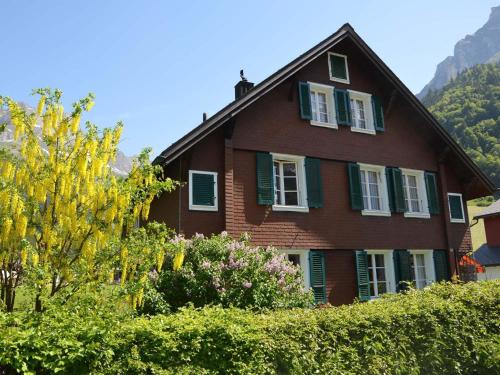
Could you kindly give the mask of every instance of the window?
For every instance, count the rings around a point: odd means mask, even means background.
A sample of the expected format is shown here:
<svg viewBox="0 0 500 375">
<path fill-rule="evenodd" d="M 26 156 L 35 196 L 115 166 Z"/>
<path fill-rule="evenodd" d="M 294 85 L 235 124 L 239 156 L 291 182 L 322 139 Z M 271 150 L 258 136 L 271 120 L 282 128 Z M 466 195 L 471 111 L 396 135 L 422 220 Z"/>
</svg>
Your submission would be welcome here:
<svg viewBox="0 0 500 375">
<path fill-rule="evenodd" d="M 410 250 L 411 257 L 410 258 L 410 263 L 412 280 L 415 284 L 415 288 L 421 289 L 435 281 L 434 272 L 434 265 L 432 256 L 433 252 L 432 250 Z"/>
<path fill-rule="evenodd" d="M 395 292 L 394 269 L 393 270 L 392 251 L 390 250 L 367 250 L 368 258 L 368 272 L 369 276 L 370 298 L 378 298 L 381 294 L 389 292 Z"/>
<path fill-rule="evenodd" d="M 430 218 L 429 209 L 427 202 L 427 196 L 423 171 L 412 170 L 406 169 L 402 169 L 403 188 L 405 204 L 405 217 Z"/>
<path fill-rule="evenodd" d="M 334 112 L 333 93 L 333 87 L 309 82 L 310 91 L 311 111 L 312 114 L 311 125 L 322 126 L 337 128 Z"/>
<path fill-rule="evenodd" d="M 371 99 L 371 95 L 366 93 L 359 92 L 351 90 L 348 90 L 349 92 L 351 112 L 352 122 L 351 130 L 353 131 L 365 133 L 370 134 L 376 134 L 374 125 L 372 105 Z"/>
<path fill-rule="evenodd" d="M 212 172 L 189 170 L 189 210 L 212 211 L 218 211 L 217 192 L 217 172 Z"/>
<path fill-rule="evenodd" d="M 273 154 L 274 199 L 273 210 L 278 210 L 301 211 L 308 212 L 307 201 L 307 196 L 305 184 L 304 157 L 278 154 Z"/>
<path fill-rule="evenodd" d="M 465 218 L 463 205 L 462 194 L 456 193 L 448 193 L 448 199 L 450 215 L 450 221 L 453 223 L 465 223 Z"/>
<path fill-rule="evenodd" d="M 369 215 L 390 216 L 390 211 L 388 203 L 388 195 L 385 176 L 385 167 L 372 165 L 360 164 L 360 175 L 364 209 L 363 209 L 362 214 Z"/>
<path fill-rule="evenodd" d="M 328 53 L 329 61 L 329 66 L 330 80 L 338 82 L 350 84 L 349 77 L 348 67 L 347 60 L 347 56 L 335 53 Z"/>
<path fill-rule="evenodd" d="M 287 250 L 278 250 L 282 253 L 286 254 L 288 260 L 294 264 L 300 266 L 303 274 L 304 283 L 304 287 L 309 290 L 310 286 L 310 282 L 309 259 L 308 261 L 309 254 L 309 250 L 285 249 Z"/>
</svg>

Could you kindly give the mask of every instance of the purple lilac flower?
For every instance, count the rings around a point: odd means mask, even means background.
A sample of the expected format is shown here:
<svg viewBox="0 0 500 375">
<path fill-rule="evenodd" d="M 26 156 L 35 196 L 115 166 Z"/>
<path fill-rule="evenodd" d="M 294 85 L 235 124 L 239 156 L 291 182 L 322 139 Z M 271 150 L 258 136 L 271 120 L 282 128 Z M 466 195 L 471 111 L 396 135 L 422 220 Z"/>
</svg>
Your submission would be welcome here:
<svg viewBox="0 0 500 375">
<path fill-rule="evenodd" d="M 210 268 L 211 266 L 211 262 L 207 260 L 204 260 L 201 264 L 200 266 L 201 268 L 206 270 Z"/>
<path fill-rule="evenodd" d="M 247 281 L 246 281 L 242 284 L 243 286 L 243 287 L 247 289 L 252 287 L 252 283 Z"/>
<path fill-rule="evenodd" d="M 216 278 L 213 279 L 212 283 L 215 288 L 219 289 L 221 285 L 220 283 L 220 279 L 216 277 Z"/>
</svg>

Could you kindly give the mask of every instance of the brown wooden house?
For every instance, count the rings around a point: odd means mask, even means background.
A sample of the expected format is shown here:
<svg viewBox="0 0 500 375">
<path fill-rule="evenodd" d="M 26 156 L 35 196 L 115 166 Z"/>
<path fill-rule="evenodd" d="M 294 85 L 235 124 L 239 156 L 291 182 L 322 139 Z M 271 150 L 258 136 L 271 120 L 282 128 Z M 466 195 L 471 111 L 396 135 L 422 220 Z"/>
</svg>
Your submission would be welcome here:
<svg viewBox="0 0 500 375">
<path fill-rule="evenodd" d="M 197 232 L 207 234 L 225 231 L 234 236 L 248 231 L 254 244 L 275 246 L 288 254 L 290 259 L 303 267 L 307 286 L 312 287 L 318 302 L 351 303 L 356 296 L 364 300 L 399 290 L 400 281 L 411 280 L 420 288 L 436 280 L 447 279 L 457 272 L 458 252 L 469 250 L 466 200 L 491 194 L 495 187 L 418 100 L 355 32 L 347 23 L 332 35 L 300 56 L 256 86 L 244 79 L 235 86 L 235 100 L 163 151 L 154 161 L 164 167 L 165 174 L 184 183 L 175 193 L 164 195 L 154 201 L 151 210 L 151 219 L 163 221 L 188 237 Z"/>
</svg>

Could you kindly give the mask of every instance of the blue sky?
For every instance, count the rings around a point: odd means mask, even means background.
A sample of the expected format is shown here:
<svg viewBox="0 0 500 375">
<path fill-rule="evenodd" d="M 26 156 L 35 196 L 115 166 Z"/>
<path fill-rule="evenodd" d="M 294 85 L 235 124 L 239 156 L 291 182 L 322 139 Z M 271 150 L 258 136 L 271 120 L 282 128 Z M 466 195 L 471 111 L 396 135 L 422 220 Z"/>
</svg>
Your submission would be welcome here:
<svg viewBox="0 0 500 375">
<path fill-rule="evenodd" d="M 466 35 L 474 32 L 486 22 L 492 6 L 498 5 L 499 1 L 478 0 L 386 1 L 382 0 L 330 1 L 178 1 L 98 0 L 92 1 L 44 0 L 1 0 L 2 35 L 0 42 L 0 95 L 7 95 L 33 105 L 36 100 L 30 95 L 32 88 L 49 87 L 62 89 L 68 105 L 88 92 L 96 93 L 96 105 L 87 118 L 102 127 L 111 126 L 119 120 L 126 122 L 121 149 L 131 156 L 147 145 L 153 147 L 155 155 L 199 123 L 205 111 L 210 116 L 233 99 L 234 85 L 239 80 L 239 70 L 243 67 L 249 80 L 257 83 L 332 33 L 347 21 L 413 92 L 417 92 L 432 78 L 437 63 L 452 53 L 454 44 Z"/>
</svg>

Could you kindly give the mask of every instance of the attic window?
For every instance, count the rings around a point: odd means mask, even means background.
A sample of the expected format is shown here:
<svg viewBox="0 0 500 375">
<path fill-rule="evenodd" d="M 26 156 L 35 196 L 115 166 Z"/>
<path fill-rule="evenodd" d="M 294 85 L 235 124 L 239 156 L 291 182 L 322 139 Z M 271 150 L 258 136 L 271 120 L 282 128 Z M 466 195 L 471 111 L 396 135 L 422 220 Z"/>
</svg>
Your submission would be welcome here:
<svg viewBox="0 0 500 375">
<path fill-rule="evenodd" d="M 328 53 L 329 67 L 330 80 L 334 81 L 348 84 L 350 83 L 347 62 L 347 56 L 335 53 Z"/>
</svg>

